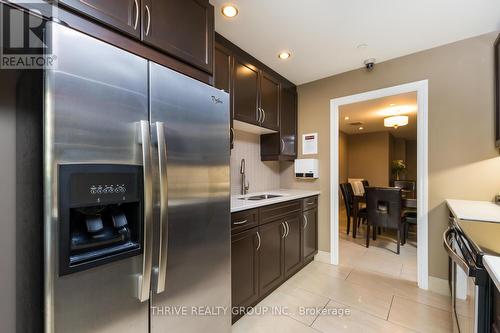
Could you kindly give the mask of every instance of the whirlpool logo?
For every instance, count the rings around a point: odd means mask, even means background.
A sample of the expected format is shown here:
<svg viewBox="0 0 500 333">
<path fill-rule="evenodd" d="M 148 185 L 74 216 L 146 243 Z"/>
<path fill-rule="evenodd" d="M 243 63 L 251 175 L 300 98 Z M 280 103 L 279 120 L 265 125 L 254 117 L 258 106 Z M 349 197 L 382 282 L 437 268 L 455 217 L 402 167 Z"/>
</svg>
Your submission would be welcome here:
<svg viewBox="0 0 500 333">
<path fill-rule="evenodd" d="M 212 100 L 213 103 L 216 104 L 223 104 L 223 101 L 221 99 L 214 96 L 211 96 Z"/>
</svg>

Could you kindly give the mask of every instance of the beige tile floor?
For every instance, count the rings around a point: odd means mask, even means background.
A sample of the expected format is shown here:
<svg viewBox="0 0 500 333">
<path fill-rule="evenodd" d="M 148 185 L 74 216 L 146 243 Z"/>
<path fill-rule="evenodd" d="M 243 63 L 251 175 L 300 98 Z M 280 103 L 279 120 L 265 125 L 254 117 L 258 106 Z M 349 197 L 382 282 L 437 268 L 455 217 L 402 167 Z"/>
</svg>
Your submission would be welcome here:
<svg viewBox="0 0 500 333">
<path fill-rule="evenodd" d="M 372 241 L 369 248 L 364 247 L 364 226 L 359 231 L 359 237 L 355 240 L 345 234 L 345 218 L 341 219 L 340 265 L 336 266 L 317 261 L 313 261 L 258 304 L 256 309 L 263 310 L 279 309 L 285 313 L 255 313 L 251 315 L 246 315 L 233 325 L 233 333 L 254 332 L 259 333 L 360 332 L 452 332 L 450 297 L 419 289 L 416 283 L 416 235 L 411 233 L 409 243 L 402 247 L 400 256 L 394 253 L 396 244 L 389 234 L 378 237 L 377 241 Z"/>
</svg>

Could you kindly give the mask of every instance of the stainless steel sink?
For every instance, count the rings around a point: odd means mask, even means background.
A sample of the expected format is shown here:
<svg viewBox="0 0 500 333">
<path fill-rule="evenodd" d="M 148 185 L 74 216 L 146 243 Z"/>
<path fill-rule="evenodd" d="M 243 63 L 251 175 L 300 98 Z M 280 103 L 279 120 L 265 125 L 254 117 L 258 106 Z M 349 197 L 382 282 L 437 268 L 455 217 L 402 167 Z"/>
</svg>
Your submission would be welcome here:
<svg viewBox="0 0 500 333">
<path fill-rule="evenodd" d="M 240 198 L 238 199 L 243 200 L 250 200 L 254 201 L 261 200 L 269 199 L 273 198 L 282 197 L 282 195 L 266 194 L 262 194 L 264 195 L 257 195 L 248 197 Z"/>
</svg>

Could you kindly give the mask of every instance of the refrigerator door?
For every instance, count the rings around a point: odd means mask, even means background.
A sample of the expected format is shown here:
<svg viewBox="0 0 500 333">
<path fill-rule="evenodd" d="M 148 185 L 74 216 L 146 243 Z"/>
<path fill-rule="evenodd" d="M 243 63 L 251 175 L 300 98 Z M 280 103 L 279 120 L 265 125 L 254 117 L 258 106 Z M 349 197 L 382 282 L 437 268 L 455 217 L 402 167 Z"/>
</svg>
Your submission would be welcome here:
<svg viewBox="0 0 500 333">
<path fill-rule="evenodd" d="M 158 182 L 157 195 L 157 245 L 155 255 L 158 274 L 157 285 L 152 295 L 151 333 L 170 332 L 182 333 L 215 332 L 231 332 L 230 247 L 229 105 L 229 94 L 150 62 L 150 115 L 154 133 L 160 133 L 160 137 L 153 135 L 153 156 L 157 156 L 153 164 L 163 182 Z M 162 201 L 168 203 L 168 207 L 161 206 Z"/>
<path fill-rule="evenodd" d="M 149 316 L 149 301 L 142 302 L 137 299 L 138 282 L 147 281 L 151 279 L 139 279 L 145 267 L 144 253 L 148 253 L 146 242 L 142 243 L 142 253 L 107 262 L 97 266 L 65 275 L 61 274 L 60 245 L 64 228 L 59 205 L 70 196 L 69 189 L 59 185 L 59 171 L 63 165 L 74 164 L 75 169 L 90 164 L 97 168 L 111 168 L 118 165 L 117 169 L 130 168 L 147 171 L 147 163 L 143 163 L 144 156 L 148 156 L 150 147 L 147 143 L 149 135 L 148 108 L 148 65 L 146 60 L 58 24 L 50 23 L 47 29 L 47 42 L 57 59 L 56 68 L 45 72 L 44 149 L 45 228 L 45 333 L 70 333 L 96 332 L 105 333 L 148 332 Z M 144 177 L 144 193 L 148 193 L 149 179 Z M 145 295 L 149 296 L 149 286 L 146 282 Z M 140 124 L 145 135 L 140 137 Z M 89 195 L 88 189 L 78 193 Z M 148 209 L 146 202 L 143 207 L 145 213 Z M 149 233 L 144 227 L 144 234 Z"/>
</svg>

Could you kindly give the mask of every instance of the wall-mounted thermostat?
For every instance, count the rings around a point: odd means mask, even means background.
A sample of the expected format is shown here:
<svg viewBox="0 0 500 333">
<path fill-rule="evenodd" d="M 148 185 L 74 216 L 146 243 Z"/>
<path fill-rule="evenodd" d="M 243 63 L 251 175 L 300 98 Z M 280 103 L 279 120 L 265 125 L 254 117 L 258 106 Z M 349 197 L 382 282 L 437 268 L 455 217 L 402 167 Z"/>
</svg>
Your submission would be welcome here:
<svg viewBox="0 0 500 333">
<path fill-rule="evenodd" d="M 311 179 L 315 179 L 319 178 L 319 163 L 318 159 L 296 159 L 295 162 L 294 166 L 295 170 L 295 177 L 298 178 Z"/>
</svg>

